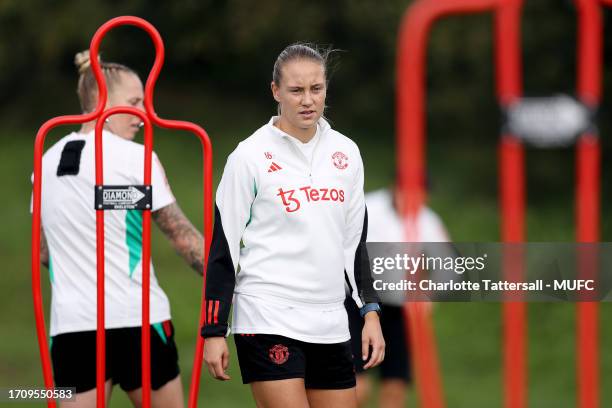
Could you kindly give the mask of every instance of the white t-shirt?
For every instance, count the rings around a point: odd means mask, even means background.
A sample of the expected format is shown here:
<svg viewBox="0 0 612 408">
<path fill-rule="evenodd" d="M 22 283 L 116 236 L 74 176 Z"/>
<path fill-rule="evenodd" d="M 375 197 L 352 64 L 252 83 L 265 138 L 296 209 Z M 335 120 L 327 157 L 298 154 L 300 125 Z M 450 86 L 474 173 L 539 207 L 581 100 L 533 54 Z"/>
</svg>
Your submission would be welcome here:
<svg viewBox="0 0 612 408">
<path fill-rule="evenodd" d="M 87 134 L 72 133 L 56 143 L 43 155 L 41 219 L 50 254 L 50 274 L 52 293 L 50 327 L 50 336 L 68 332 L 96 330 L 96 214 L 94 208 L 95 160 L 94 153 L 94 131 Z M 105 316 L 106 328 L 137 327 L 141 325 L 142 241 L 142 213 L 137 210 L 113 210 L 104 212 L 105 226 Z M 103 135 L 104 185 L 142 185 L 144 170 L 144 147 L 105 131 Z M 157 156 L 153 152 L 152 170 L 153 212 L 175 201 Z M 151 264 L 150 323 L 157 323 L 170 318 L 169 300 L 158 284 Z M 58 175 L 61 161 L 65 174 Z"/>
<path fill-rule="evenodd" d="M 390 190 L 382 189 L 367 193 L 365 197 L 368 213 L 368 242 L 385 242 L 392 243 L 406 242 L 405 224 L 393 205 L 393 196 Z M 418 242 L 449 242 L 449 236 L 440 217 L 430 208 L 423 206 L 419 212 L 417 220 L 417 236 Z M 400 306 L 404 303 L 405 295 L 403 291 L 380 291 L 379 295 L 384 304 Z M 401 271 L 385 273 L 385 278 L 391 282 L 398 281 L 404 277 Z"/>
<path fill-rule="evenodd" d="M 368 231 L 367 242 L 405 242 L 406 238 L 405 225 L 402 219 L 393 206 L 393 197 L 391 192 L 386 189 L 381 189 L 366 194 L 365 197 L 368 213 Z M 434 211 L 424 205 L 419 212 L 417 223 L 417 234 L 419 242 L 445 242 L 449 241 L 449 236 L 440 218 Z"/>
</svg>

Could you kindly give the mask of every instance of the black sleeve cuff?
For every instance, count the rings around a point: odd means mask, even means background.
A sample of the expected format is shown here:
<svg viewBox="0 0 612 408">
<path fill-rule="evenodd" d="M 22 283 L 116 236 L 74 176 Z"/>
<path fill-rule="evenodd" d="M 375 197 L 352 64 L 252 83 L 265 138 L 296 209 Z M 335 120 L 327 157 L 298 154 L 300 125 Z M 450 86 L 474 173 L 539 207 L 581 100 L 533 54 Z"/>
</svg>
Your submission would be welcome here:
<svg viewBox="0 0 612 408">
<path fill-rule="evenodd" d="M 218 325 L 204 325 L 201 329 L 200 333 L 203 338 L 216 337 L 225 337 L 227 333 L 228 325 L 226 324 L 222 325 L 220 324 Z"/>
</svg>

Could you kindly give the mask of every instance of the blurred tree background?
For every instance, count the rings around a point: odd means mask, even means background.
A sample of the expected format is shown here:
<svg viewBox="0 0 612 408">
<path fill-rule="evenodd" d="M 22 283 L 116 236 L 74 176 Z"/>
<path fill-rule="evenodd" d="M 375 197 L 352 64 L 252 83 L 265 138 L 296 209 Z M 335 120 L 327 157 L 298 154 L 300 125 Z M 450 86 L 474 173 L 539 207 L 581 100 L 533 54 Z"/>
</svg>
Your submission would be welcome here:
<svg viewBox="0 0 612 408">
<path fill-rule="evenodd" d="M 153 23 L 165 40 L 166 60 L 155 93 L 155 107 L 161 117 L 190 120 L 203 126 L 209 132 L 215 151 L 215 181 L 219 178 L 227 153 L 268 119 L 277 110 L 268 90 L 274 59 L 290 42 L 307 41 L 338 49 L 331 60 L 327 115 L 337 129 L 358 141 L 366 164 L 366 190 L 387 186 L 392 180 L 394 162 L 395 94 L 395 68 L 397 29 L 410 0 L 293 0 L 167 0 L 0 0 L 0 181 L 10 193 L 5 200 L 6 217 L 0 238 L 0 258 L 5 269 L 0 276 L 0 323 L 0 386 L 39 384 L 41 380 L 31 307 L 29 280 L 29 201 L 33 141 L 37 128 L 50 117 L 78 112 L 74 55 L 87 47 L 95 30 L 109 18 L 121 15 L 137 15 Z M 498 241 L 497 174 L 496 148 L 501 117 L 496 100 L 492 14 L 446 18 L 433 28 L 428 50 L 427 89 L 428 168 L 432 185 L 430 203 L 446 222 L 453 238 L 460 241 Z M 443 305 L 437 309 L 436 322 L 446 383 L 451 406 L 501 406 L 499 305 Z M 574 93 L 576 70 L 576 10 L 571 0 L 525 0 L 522 27 L 524 93 L 528 96 Z M 575 396 L 572 305 L 532 305 L 531 310 L 530 403 L 539 407 L 568 406 Z M 572 148 L 545 150 L 528 149 L 528 228 L 530 241 L 573 241 L 574 152 Z M 201 284 L 156 232 L 153 252 L 160 281 L 171 299 L 186 385 L 190 371 L 199 293 L 185 290 Z M 201 224 L 200 155 L 194 138 L 175 138 L 167 132 L 157 132 L 156 146 L 176 195 L 190 218 Z M 612 170 L 610 160 L 612 125 L 612 10 L 605 10 L 604 15 L 604 98 L 597 117 L 603 144 L 602 171 L 602 241 L 612 238 L 612 212 L 607 204 L 612 197 Z M 101 46 L 103 60 L 125 63 L 146 77 L 153 61 L 153 47 L 148 37 L 137 29 L 124 26 L 110 33 Z M 232 384 L 204 385 L 204 400 L 215 406 L 242 406 L 250 399 L 247 388 L 239 385 L 239 374 L 234 364 Z M 612 357 L 602 349 L 603 384 L 611 382 Z M 601 344 L 611 344 L 611 329 L 604 327 Z M 68 130 L 63 129 L 50 135 L 48 146 Z M 604 401 L 611 401 L 612 391 L 604 390 Z"/>
<path fill-rule="evenodd" d="M 211 120 L 197 104 L 212 99 L 217 107 L 228 106 L 223 117 L 242 111 L 233 107 L 237 100 L 252 107 L 270 105 L 268 87 L 273 61 L 283 47 L 298 40 L 309 41 L 339 49 L 332 62 L 330 107 L 336 120 L 387 133 L 393 132 L 396 39 L 399 22 L 410 1 L 304 1 L 184 0 L 173 2 L 133 0 L 117 1 L 69 1 L 5 0 L 0 3 L 0 86 L 4 97 L 0 101 L 0 116 L 4 125 L 24 124 L 24 120 L 38 122 L 49 116 L 76 111 L 78 106 L 73 95 L 76 74 L 72 62 L 75 53 L 88 47 L 92 35 L 101 23 L 114 16 L 130 14 L 145 18 L 156 26 L 166 42 L 166 61 L 157 93 L 159 104 L 175 115 L 188 110 L 196 110 L 204 123 Z M 436 26 L 430 44 L 428 86 L 432 92 L 428 109 L 433 117 L 431 131 L 439 138 L 467 140 L 491 138 L 498 126 L 494 95 L 493 46 L 491 41 L 492 19 L 490 14 L 452 18 Z M 573 93 L 575 81 L 575 8 L 570 0 L 526 0 L 523 25 L 524 86 L 527 95 L 545 95 L 561 91 Z M 109 35 L 102 47 L 104 59 L 124 62 L 137 68 L 145 76 L 152 60 L 153 50 L 148 37 L 132 28 L 121 28 Z M 474 122 L 478 119 L 479 131 L 458 135 L 443 128 L 450 121 L 467 128 Z M 604 130 L 610 130 L 609 111 L 602 111 L 600 117 Z M 195 103 L 180 103 L 186 93 Z M 612 45 L 608 40 L 605 55 L 609 55 Z M 609 63 L 605 71 L 608 79 L 612 69 Z M 610 13 L 605 12 L 605 21 L 610 21 Z M 610 24 L 606 24 L 606 33 L 610 33 Z"/>
</svg>

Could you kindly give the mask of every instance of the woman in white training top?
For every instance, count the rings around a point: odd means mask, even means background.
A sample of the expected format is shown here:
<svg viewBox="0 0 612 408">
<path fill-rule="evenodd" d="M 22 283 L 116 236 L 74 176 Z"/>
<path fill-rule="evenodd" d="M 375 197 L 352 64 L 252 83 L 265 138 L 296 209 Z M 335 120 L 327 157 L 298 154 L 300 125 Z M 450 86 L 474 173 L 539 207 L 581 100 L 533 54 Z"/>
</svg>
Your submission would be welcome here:
<svg viewBox="0 0 612 408">
<path fill-rule="evenodd" d="M 347 315 L 343 304 L 346 281 L 364 318 L 362 357 L 367 361 L 365 368 L 377 365 L 384 359 L 384 343 L 379 322 L 377 297 L 373 289 L 366 249 L 367 217 L 363 191 L 364 173 L 359 149 L 353 141 L 333 129 L 323 117 L 327 89 L 326 66 L 327 55 L 306 44 L 294 44 L 282 51 L 274 66 L 271 89 L 280 113 L 239 144 L 228 158 L 216 197 L 215 222 L 206 282 L 206 318 L 202 333 L 206 340 L 204 358 L 212 377 L 227 381 L 228 351 L 225 337 L 228 333 L 228 316 L 233 301 L 232 325 L 243 382 L 250 384 L 257 406 L 269 408 L 339 406 L 356 407 L 355 382 Z"/>
</svg>

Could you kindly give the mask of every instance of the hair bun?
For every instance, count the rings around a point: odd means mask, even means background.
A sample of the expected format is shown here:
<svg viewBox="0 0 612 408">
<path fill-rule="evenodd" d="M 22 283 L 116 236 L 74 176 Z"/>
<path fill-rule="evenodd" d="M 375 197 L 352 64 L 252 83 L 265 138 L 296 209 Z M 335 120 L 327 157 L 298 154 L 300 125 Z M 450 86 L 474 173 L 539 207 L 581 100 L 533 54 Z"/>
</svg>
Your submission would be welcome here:
<svg viewBox="0 0 612 408">
<path fill-rule="evenodd" d="M 90 66 L 91 65 L 90 54 L 89 50 L 85 50 L 80 52 L 75 55 L 74 62 L 77 68 L 79 74 L 83 74 Z M 101 62 L 101 59 L 99 55 L 97 60 Z"/>
<path fill-rule="evenodd" d="M 89 67 L 91 63 L 89 50 L 85 50 L 81 52 L 80 52 L 75 55 L 74 62 L 76 66 L 79 73 L 79 74 L 83 74 Z"/>
</svg>

